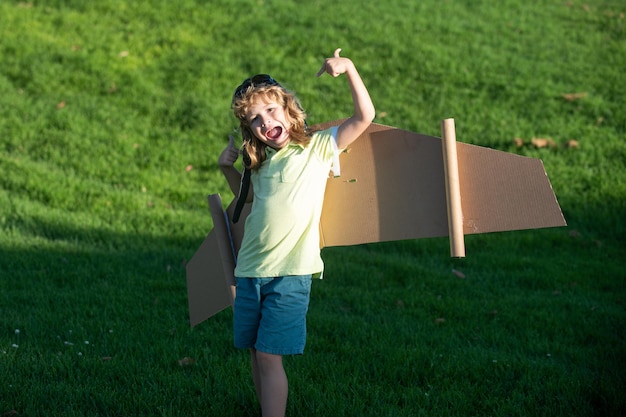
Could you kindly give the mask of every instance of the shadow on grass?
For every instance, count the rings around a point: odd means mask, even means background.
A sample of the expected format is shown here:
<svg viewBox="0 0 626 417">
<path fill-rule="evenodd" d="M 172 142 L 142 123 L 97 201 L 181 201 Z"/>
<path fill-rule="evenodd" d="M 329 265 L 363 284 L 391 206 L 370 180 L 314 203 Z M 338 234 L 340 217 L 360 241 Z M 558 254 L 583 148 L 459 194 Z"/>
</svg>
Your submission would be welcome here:
<svg viewBox="0 0 626 417">
<path fill-rule="evenodd" d="M 188 323 L 185 265 L 198 248 L 208 230 L 199 232 L 197 237 L 115 233 L 99 229 L 82 229 L 32 219 L 4 223 L 21 241 L 0 243 L 0 303 L 2 310 L 0 329 L 0 358 L 5 364 L 0 371 L 0 380 L 12 382 L 0 385 L 0 411 L 14 409 L 25 415 L 83 415 L 90 412 L 114 415 L 192 415 L 201 410 L 209 415 L 255 415 L 257 408 L 248 370 L 247 354 L 232 348 L 232 313 L 226 310 L 191 330 Z M 483 307 L 488 300 L 508 293 L 493 293 L 492 283 L 481 289 L 477 275 L 489 276 L 497 270 L 527 268 L 528 278 L 523 276 L 509 289 L 553 298 L 551 285 L 581 281 L 581 290 L 558 299 L 580 323 L 578 336 L 565 335 L 577 344 L 562 354 L 570 361 L 549 367 L 550 375 L 572 372 L 571 383 L 562 400 L 590 404 L 605 415 L 618 415 L 626 406 L 615 397 L 626 381 L 615 373 L 626 363 L 625 341 L 616 334 L 625 316 L 622 260 L 625 252 L 615 232 L 624 228 L 620 216 L 585 224 L 579 219 L 590 219 L 589 211 L 565 210 L 569 228 L 513 232 L 467 237 L 468 258 L 462 262 L 468 277 L 464 282 L 441 274 L 455 264 L 444 254 L 433 256 L 434 251 L 447 250 L 441 240 L 420 242 L 417 246 L 391 243 L 354 248 L 333 248 L 326 258 L 338 274 L 316 288 L 310 317 L 316 340 L 306 362 L 332 371 L 334 364 L 323 362 L 326 355 L 335 358 L 364 349 L 376 357 L 404 358 L 388 368 L 397 368 L 403 361 L 428 362 L 433 354 L 407 345 L 426 346 L 445 352 L 454 352 L 445 340 L 464 340 L 480 360 L 493 353 L 477 339 L 465 339 L 466 329 L 453 327 L 454 309 L 461 315 Z M 379 268 L 382 274 L 400 274 L 412 264 L 433 277 L 420 277 L 420 286 L 408 291 L 409 279 L 392 278 L 387 281 L 404 300 L 402 305 L 384 298 L 386 288 L 377 287 L 376 278 L 365 277 L 368 268 Z M 391 346 L 383 340 L 368 346 L 372 333 L 389 335 L 389 322 L 380 312 L 407 326 L 396 326 L 405 345 Z M 441 301 L 436 294 L 454 297 L 447 325 L 436 325 L 428 315 L 429 304 L 436 310 Z M 345 372 L 361 372 L 363 378 L 376 377 L 391 384 L 396 373 L 377 375 L 365 365 L 356 366 L 351 358 Z M 537 335 L 539 345 L 551 339 L 554 329 L 573 329 L 569 319 L 552 318 L 553 327 Z M 605 318 L 591 318 L 576 315 L 580 307 L 601 309 Z M 542 278 L 541 284 L 522 286 L 536 275 L 558 274 L 561 268 L 563 277 Z M 431 384 L 443 384 L 435 368 L 422 375 Z M 335 333 L 345 334 L 343 350 L 333 350 Z M 598 360 L 581 365 L 586 351 Z M 470 365 L 448 364 L 460 374 Z M 428 319 L 410 330 L 411 323 L 425 315 Z M 577 383 L 585 378 L 600 385 L 592 387 Z M 477 296 L 479 307 L 468 305 L 468 297 Z M 525 325 L 512 318 L 511 328 Z M 499 320 L 503 324 L 508 316 L 501 310 Z M 466 291 L 454 283 L 468 282 Z M 533 325 L 520 338 L 536 331 Z M 325 383 L 321 381 L 299 381 L 303 384 Z M 507 392 L 492 401 L 506 400 Z M 580 398 L 569 398 L 577 388 Z M 73 404 L 71 413 L 63 403 Z M 612 346 L 602 346 L 603 341 L 611 341 Z M 366 319 L 368 326 L 355 325 Z M 547 396 L 558 392 L 550 387 Z M 408 308 L 419 303 L 418 311 Z M 559 415 L 551 410 L 544 415 Z M 305 385 L 299 392 L 309 392 Z"/>
<path fill-rule="evenodd" d="M 247 368 L 247 354 L 232 347 L 232 313 L 226 310 L 201 326 L 191 329 L 188 318 L 185 265 L 205 237 L 190 238 L 111 233 L 107 231 L 74 228 L 30 219 L 8 225 L 8 229 L 20 234 L 20 243 L 0 243 L 0 381 L 0 412 L 15 409 L 22 415 L 176 415 L 193 415 L 202 410 L 214 415 L 247 415 L 239 408 L 242 403 L 254 411 L 254 392 L 245 395 L 248 380 L 237 369 Z M 179 408 L 180 414 L 164 412 L 169 407 Z M 240 391 L 228 389 L 237 385 L 245 386 Z"/>
</svg>

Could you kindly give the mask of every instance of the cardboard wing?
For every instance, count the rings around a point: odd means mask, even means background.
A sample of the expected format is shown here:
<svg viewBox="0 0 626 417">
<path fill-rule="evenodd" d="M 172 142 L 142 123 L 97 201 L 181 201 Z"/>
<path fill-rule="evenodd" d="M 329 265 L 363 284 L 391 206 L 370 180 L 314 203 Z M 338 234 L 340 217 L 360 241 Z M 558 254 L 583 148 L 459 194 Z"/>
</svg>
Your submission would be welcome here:
<svg viewBox="0 0 626 417">
<path fill-rule="evenodd" d="M 233 275 L 236 262 L 236 257 L 243 234 L 243 221 L 234 226 L 230 220 L 234 209 L 234 204 L 225 212 L 222 207 L 221 198 L 217 194 L 207 197 L 214 227 L 186 266 L 189 311 L 191 326 L 195 325 L 233 304 L 235 293 L 235 280 Z M 249 206 L 242 213 L 242 217 L 249 213 Z M 233 246 L 236 241 L 238 246 Z"/>
<path fill-rule="evenodd" d="M 470 234 L 564 226 L 566 224 L 541 160 L 454 141 L 453 119 L 442 121 L 442 139 L 373 123 L 363 137 L 358 139 L 341 157 L 341 177 L 328 179 L 321 222 L 322 247 L 408 239 L 450 236 L 453 231 L 450 226 L 450 217 L 461 218 L 461 234 Z M 456 182 L 457 187 L 449 187 Z"/>
<path fill-rule="evenodd" d="M 565 221 L 541 160 L 456 142 L 453 119 L 442 121 L 442 139 L 373 123 L 363 135 L 348 148 L 341 157 L 341 176 L 328 179 L 320 225 L 320 247 L 341 246 L 386 241 L 449 236 L 452 257 L 465 257 L 463 235 L 470 234 L 565 226 Z M 232 304 L 234 295 L 233 274 L 235 259 L 243 234 L 243 224 L 250 207 L 246 207 L 237 225 L 231 222 L 234 203 L 223 213 L 219 196 L 213 194 L 209 199 L 214 227 L 186 267 L 191 326 L 195 325 Z M 342 121 L 335 121 L 316 126 L 321 129 L 336 125 Z"/>
</svg>

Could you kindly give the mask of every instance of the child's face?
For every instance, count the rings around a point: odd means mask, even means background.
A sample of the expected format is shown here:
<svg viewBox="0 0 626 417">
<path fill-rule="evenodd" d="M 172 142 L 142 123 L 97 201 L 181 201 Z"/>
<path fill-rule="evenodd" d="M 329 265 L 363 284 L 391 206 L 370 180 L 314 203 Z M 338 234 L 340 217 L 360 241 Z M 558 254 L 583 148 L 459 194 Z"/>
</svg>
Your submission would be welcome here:
<svg viewBox="0 0 626 417">
<path fill-rule="evenodd" d="M 256 100 L 248 108 L 245 117 L 252 131 L 257 138 L 267 145 L 275 149 L 280 149 L 289 143 L 289 134 L 290 124 L 284 109 L 281 104 L 260 97 Z"/>
</svg>

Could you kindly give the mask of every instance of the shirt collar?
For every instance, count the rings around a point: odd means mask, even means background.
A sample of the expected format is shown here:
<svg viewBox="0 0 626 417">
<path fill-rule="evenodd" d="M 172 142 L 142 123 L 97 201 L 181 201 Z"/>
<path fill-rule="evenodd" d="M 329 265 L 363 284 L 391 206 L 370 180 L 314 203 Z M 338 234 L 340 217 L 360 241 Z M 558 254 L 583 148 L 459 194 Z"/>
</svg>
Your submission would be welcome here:
<svg viewBox="0 0 626 417">
<path fill-rule="evenodd" d="M 266 156 L 269 157 L 281 151 L 291 147 L 298 147 L 302 149 L 306 149 L 305 148 L 302 144 L 290 142 L 286 146 L 279 150 L 277 150 L 269 146 L 266 146 L 265 149 Z"/>
</svg>

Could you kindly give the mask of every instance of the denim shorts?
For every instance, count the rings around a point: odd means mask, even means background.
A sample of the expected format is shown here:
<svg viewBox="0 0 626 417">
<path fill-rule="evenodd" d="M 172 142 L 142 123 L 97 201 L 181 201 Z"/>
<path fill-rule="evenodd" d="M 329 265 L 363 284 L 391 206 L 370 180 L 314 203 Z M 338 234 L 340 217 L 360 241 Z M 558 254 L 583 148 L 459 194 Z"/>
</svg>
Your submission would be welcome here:
<svg viewBox="0 0 626 417">
<path fill-rule="evenodd" d="M 236 278 L 236 295 L 234 305 L 234 343 L 236 348 L 253 348 L 262 352 L 279 355 L 294 355 L 303 353 L 306 341 L 306 316 L 309 303 L 312 279 L 311 275 L 268 278 Z"/>
</svg>

